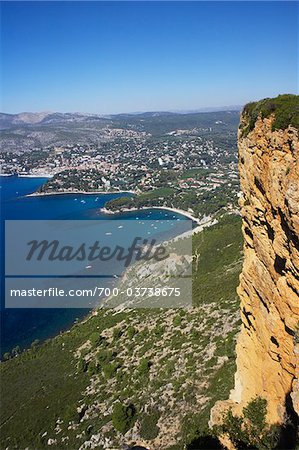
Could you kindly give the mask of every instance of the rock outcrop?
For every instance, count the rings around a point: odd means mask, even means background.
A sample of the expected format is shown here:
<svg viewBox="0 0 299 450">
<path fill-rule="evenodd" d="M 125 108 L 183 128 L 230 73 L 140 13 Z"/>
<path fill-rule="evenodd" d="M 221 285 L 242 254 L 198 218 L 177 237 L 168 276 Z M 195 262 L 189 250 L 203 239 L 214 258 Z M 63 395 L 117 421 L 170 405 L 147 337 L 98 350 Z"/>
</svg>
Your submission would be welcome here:
<svg viewBox="0 0 299 450">
<path fill-rule="evenodd" d="M 297 111 L 291 111 L 287 119 L 290 123 L 276 116 L 275 105 L 271 104 L 267 114 L 262 108 L 266 105 L 265 101 L 260 103 L 262 112 L 258 112 L 259 104 L 251 104 L 242 114 L 238 140 L 240 178 L 242 194 L 240 204 L 243 221 L 244 251 L 244 263 L 238 290 L 241 311 L 242 325 L 236 348 L 237 358 L 237 371 L 235 375 L 235 387 L 227 401 L 217 403 L 212 410 L 210 424 L 219 423 L 224 412 L 231 407 L 236 414 L 240 414 L 244 406 L 254 398 L 261 397 L 267 400 L 267 420 L 269 424 L 282 424 L 285 419 L 287 401 L 292 399 L 292 407 L 299 415 L 299 149 L 298 128 L 292 124 L 299 118 L 299 97 L 296 97 Z M 285 114 L 287 107 L 282 102 Z M 255 116 L 251 116 L 254 109 Z"/>
</svg>

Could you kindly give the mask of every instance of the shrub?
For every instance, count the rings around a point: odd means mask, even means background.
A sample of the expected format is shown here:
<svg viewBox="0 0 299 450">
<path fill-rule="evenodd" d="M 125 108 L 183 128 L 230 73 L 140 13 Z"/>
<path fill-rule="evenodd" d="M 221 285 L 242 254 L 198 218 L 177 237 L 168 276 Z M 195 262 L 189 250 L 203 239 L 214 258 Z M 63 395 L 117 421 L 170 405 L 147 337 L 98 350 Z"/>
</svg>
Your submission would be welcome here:
<svg viewBox="0 0 299 450">
<path fill-rule="evenodd" d="M 136 419 L 136 411 L 135 406 L 131 404 L 126 406 L 120 403 L 116 403 L 113 408 L 112 418 L 112 422 L 115 429 L 121 433 L 124 434 L 132 427 Z"/>
<path fill-rule="evenodd" d="M 142 358 L 139 365 L 138 370 L 140 376 L 144 376 L 148 374 L 151 366 L 152 365 L 151 361 L 147 358 Z"/>
<path fill-rule="evenodd" d="M 117 211 L 123 209 L 121 208 L 126 208 L 131 207 L 133 203 L 133 199 L 132 199 L 129 197 L 123 197 L 115 199 L 109 201 L 105 203 L 105 208 L 106 208 L 112 211 Z"/>
<path fill-rule="evenodd" d="M 113 377 L 116 373 L 121 364 L 115 362 L 114 363 L 110 363 L 105 365 L 102 367 L 105 377 L 109 379 Z"/>
<path fill-rule="evenodd" d="M 133 327 L 135 326 L 129 326 L 127 330 L 127 337 L 131 340 L 137 332 L 135 328 Z"/>
<path fill-rule="evenodd" d="M 85 359 L 83 358 L 81 358 L 78 363 L 78 371 L 81 372 L 87 372 L 88 366 L 88 365 Z"/>
<path fill-rule="evenodd" d="M 140 436 L 146 440 L 150 440 L 156 438 L 159 432 L 159 428 L 157 425 L 160 415 L 158 410 L 154 409 L 153 409 L 143 416 L 140 426 Z"/>
<path fill-rule="evenodd" d="M 266 426 L 267 402 L 265 399 L 258 397 L 257 398 L 248 403 L 246 407 L 243 408 L 243 413 L 244 419 L 247 419 L 254 434 L 258 435 L 263 432 Z"/>
<path fill-rule="evenodd" d="M 212 448 L 216 450 L 220 447 L 213 444 L 213 447 L 209 446 L 202 446 L 202 439 L 210 434 L 207 423 L 204 416 L 204 412 L 203 411 L 199 413 L 190 413 L 185 416 L 182 422 L 182 439 L 184 444 L 181 448 L 198 450 L 203 449 L 207 450 Z"/>
<path fill-rule="evenodd" d="M 100 367 L 98 363 L 92 361 L 88 363 L 87 368 L 88 374 L 91 376 L 98 374 L 100 370 Z"/>
<path fill-rule="evenodd" d="M 281 129 L 285 129 L 290 125 L 299 130 L 299 96 L 288 94 L 284 94 L 272 99 L 267 98 L 255 103 L 248 103 L 243 110 L 243 115 L 247 120 L 245 126 L 241 125 L 241 136 L 247 136 L 249 132 L 253 130 L 255 125 L 256 120 L 260 117 L 263 119 L 268 117 L 274 114 L 274 119 L 272 125 L 272 130 Z"/>
<path fill-rule="evenodd" d="M 118 327 L 117 327 L 113 329 L 113 337 L 114 341 L 115 339 L 119 339 L 122 335 L 122 330 Z"/>
<path fill-rule="evenodd" d="M 14 347 L 11 351 L 11 355 L 13 356 L 16 356 L 20 354 L 21 352 L 20 346 L 16 345 L 18 346 Z"/>
<path fill-rule="evenodd" d="M 154 329 L 153 331 L 155 336 L 158 338 L 161 338 L 163 335 L 165 331 L 165 327 L 160 325 L 157 325 Z"/>
<path fill-rule="evenodd" d="M 78 423 L 80 419 L 79 413 L 74 405 L 67 405 L 65 410 L 63 414 L 63 420 L 67 423 L 71 422 Z"/>
<path fill-rule="evenodd" d="M 110 350 L 107 350 L 105 349 L 97 353 L 97 359 L 100 364 L 102 366 L 108 363 L 114 359 L 117 355 L 117 353 Z"/>
<path fill-rule="evenodd" d="M 173 326 L 176 327 L 180 326 L 182 322 L 182 319 L 180 315 L 178 315 L 174 317 L 173 322 Z"/>
<path fill-rule="evenodd" d="M 221 426 L 215 428 L 216 434 L 221 434 L 226 433 L 234 444 L 236 448 L 243 448 L 247 446 L 251 447 L 253 446 L 258 449 L 263 450 L 269 449 L 270 450 L 274 449 L 279 440 L 280 430 L 278 426 L 270 425 L 266 424 L 267 403 L 266 399 L 258 397 L 250 401 L 242 411 L 242 416 L 234 416 L 231 409 L 227 413 Z"/>
<path fill-rule="evenodd" d="M 89 336 L 89 339 L 93 347 L 94 347 L 100 344 L 102 339 L 100 335 L 98 334 L 100 333 L 94 332 Z"/>
</svg>

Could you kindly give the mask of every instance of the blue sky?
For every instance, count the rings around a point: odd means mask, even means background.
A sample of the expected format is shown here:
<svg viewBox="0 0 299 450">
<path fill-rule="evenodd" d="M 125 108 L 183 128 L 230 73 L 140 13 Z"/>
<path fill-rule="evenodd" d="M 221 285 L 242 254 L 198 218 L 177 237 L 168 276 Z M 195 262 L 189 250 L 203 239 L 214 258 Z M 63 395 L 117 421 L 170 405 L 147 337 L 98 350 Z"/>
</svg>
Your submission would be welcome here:
<svg viewBox="0 0 299 450">
<path fill-rule="evenodd" d="M 297 93 L 298 81 L 298 4 L 294 2 L 111 2 L 22 2 L 3 2 L 1 20 L 2 93 L 1 110 L 6 112 L 37 111 L 75 111 L 101 113 L 165 110 L 189 110 L 204 107 L 243 104 L 248 101 L 284 93 Z"/>
</svg>

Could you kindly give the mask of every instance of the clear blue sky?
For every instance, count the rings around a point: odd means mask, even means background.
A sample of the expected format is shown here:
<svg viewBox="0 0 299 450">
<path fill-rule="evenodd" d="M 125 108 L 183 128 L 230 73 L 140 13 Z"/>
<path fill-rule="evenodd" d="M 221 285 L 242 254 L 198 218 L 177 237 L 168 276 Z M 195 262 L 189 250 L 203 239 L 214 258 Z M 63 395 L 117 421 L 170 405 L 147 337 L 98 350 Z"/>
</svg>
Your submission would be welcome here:
<svg viewBox="0 0 299 450">
<path fill-rule="evenodd" d="M 102 113 L 110 113 L 140 111 L 194 109 L 202 107 L 243 104 L 247 101 L 281 93 L 297 93 L 298 73 L 298 4 L 293 2 L 120 2 L 30 2 L 2 2 L 2 95 L 1 110 L 7 112 L 36 111 L 76 111 Z"/>
</svg>

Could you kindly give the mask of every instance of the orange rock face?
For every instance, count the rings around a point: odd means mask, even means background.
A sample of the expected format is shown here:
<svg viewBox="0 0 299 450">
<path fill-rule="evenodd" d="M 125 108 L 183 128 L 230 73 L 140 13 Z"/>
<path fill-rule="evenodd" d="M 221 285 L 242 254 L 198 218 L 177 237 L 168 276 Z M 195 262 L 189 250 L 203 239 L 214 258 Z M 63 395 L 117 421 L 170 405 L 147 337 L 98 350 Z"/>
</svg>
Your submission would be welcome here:
<svg viewBox="0 0 299 450">
<path fill-rule="evenodd" d="M 241 305 L 242 328 L 237 343 L 237 371 L 235 375 L 235 387 L 228 402 L 236 413 L 240 413 L 242 409 L 249 401 L 258 396 L 268 400 L 268 413 L 267 418 L 269 423 L 282 423 L 285 418 L 285 403 L 288 396 L 292 397 L 294 410 L 299 414 L 299 180 L 299 148 L 298 131 L 290 127 L 285 130 L 271 131 L 272 118 L 262 120 L 258 119 L 253 130 L 245 137 L 239 136 L 239 165 L 242 196 L 240 203 L 243 222 L 244 250 L 244 263 L 238 289 Z M 222 407 L 220 401 L 212 412 L 211 422 L 217 423 L 218 419 L 212 416 Z M 227 405 L 223 404 L 224 411 Z"/>
</svg>

